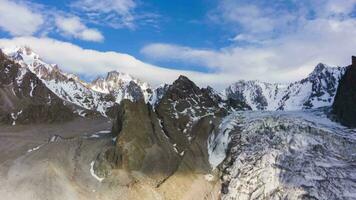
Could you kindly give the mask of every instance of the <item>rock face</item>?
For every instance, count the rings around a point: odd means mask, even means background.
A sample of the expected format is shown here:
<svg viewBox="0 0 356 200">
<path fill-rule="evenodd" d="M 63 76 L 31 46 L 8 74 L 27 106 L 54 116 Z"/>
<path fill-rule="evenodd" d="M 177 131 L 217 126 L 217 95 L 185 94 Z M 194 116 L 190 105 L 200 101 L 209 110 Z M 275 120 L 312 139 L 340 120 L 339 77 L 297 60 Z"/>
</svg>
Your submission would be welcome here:
<svg viewBox="0 0 356 200">
<path fill-rule="evenodd" d="M 201 89 L 186 77 L 181 76 L 171 85 L 167 88 L 160 101 L 153 107 L 149 104 L 145 104 L 143 100 L 134 102 L 127 100 L 123 100 L 119 110 L 119 114 L 113 127 L 113 133 L 118 135 L 116 144 L 121 155 L 129 153 L 123 157 L 130 159 L 128 160 L 122 159 L 124 168 L 135 170 L 141 170 L 144 160 L 148 147 L 152 150 L 159 149 L 151 154 L 163 159 L 166 154 L 170 158 L 174 158 L 168 162 L 174 162 L 168 166 L 177 166 L 172 168 L 176 171 L 178 162 L 188 149 L 196 138 L 200 131 L 195 127 L 197 126 L 205 130 L 204 126 L 199 121 L 205 117 L 221 116 L 226 114 L 226 110 L 219 107 L 220 100 L 218 96 L 212 97 L 211 89 Z M 161 163 L 167 163 L 169 159 L 165 161 L 157 160 Z M 152 158 L 146 158 L 152 163 Z"/>
<path fill-rule="evenodd" d="M 356 127 L 356 71 L 356 57 L 352 55 L 352 65 L 347 68 L 346 72 L 342 78 L 341 78 L 335 99 L 333 105 L 333 113 L 335 114 L 338 121 L 347 126 L 354 127 Z"/>
<path fill-rule="evenodd" d="M 193 125 L 201 118 L 205 116 L 222 115 L 226 112 L 220 97 L 216 95 L 209 89 L 201 89 L 186 77 L 180 76 L 167 90 L 155 108 L 157 114 L 161 121 L 162 126 L 166 133 L 172 144 L 174 144 L 177 151 L 181 155 L 195 137 L 195 133 L 192 130 Z"/>
<path fill-rule="evenodd" d="M 60 99 L 52 92 L 46 86 L 38 77 L 26 68 L 23 68 L 9 59 L 9 58 L 0 51 L 0 122 L 5 123 L 10 123 L 14 125 L 18 123 L 22 124 L 38 122 L 53 122 L 64 121 L 72 119 L 74 115 L 72 109 L 65 105 L 67 103 Z"/>
<path fill-rule="evenodd" d="M 133 102 L 129 100 L 124 100 L 121 102 L 119 112 L 113 126 L 112 133 L 117 136 L 115 146 L 107 149 L 99 157 L 95 165 L 97 173 L 108 178 L 112 177 L 116 170 L 123 170 L 132 176 L 138 178 L 142 182 L 147 181 L 150 188 L 164 199 L 171 199 L 182 198 L 188 193 L 194 192 L 197 186 L 205 191 L 192 195 L 198 199 L 202 199 L 207 195 L 217 196 L 219 189 L 215 187 L 219 180 L 213 175 L 209 175 L 209 182 L 204 177 L 212 172 L 208 159 L 207 141 L 210 133 L 214 130 L 221 116 L 226 115 L 226 110 L 218 106 L 220 102 L 213 98 L 211 89 L 201 89 L 198 87 L 186 77 L 181 76 L 171 85 L 166 90 L 154 107 L 146 103 L 142 100 Z M 140 178 L 136 177 L 135 172 L 143 173 Z M 180 188 L 171 192 L 175 187 L 179 184 Z"/>
<path fill-rule="evenodd" d="M 128 100 L 123 100 L 121 104 L 115 127 L 113 128 L 113 132 L 118 135 L 116 144 L 116 148 L 121 159 L 119 162 L 121 168 L 128 170 L 133 170 L 140 171 L 151 176 L 160 176 L 164 178 L 168 176 L 176 170 L 177 164 L 180 159 L 178 154 L 174 152 L 174 150 L 168 139 L 161 128 L 158 118 L 149 105 L 146 105 L 142 100 L 138 102 L 132 102 Z"/>
<path fill-rule="evenodd" d="M 299 110 L 316 108 L 326 106 L 331 106 L 338 86 L 339 81 L 345 72 L 345 67 L 330 67 L 320 63 L 315 68 L 313 72 L 306 78 L 290 84 L 274 84 L 257 81 L 240 81 L 233 84 L 225 90 L 226 99 L 238 100 L 245 103 L 253 109 L 251 110 Z"/>
</svg>

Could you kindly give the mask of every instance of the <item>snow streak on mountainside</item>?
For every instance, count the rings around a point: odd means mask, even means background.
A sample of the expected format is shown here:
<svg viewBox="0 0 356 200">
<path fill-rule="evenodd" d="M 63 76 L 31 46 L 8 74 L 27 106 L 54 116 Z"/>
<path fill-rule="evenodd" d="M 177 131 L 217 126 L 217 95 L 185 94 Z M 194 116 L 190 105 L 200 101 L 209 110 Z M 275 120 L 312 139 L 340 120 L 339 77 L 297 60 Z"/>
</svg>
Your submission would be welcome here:
<svg viewBox="0 0 356 200">
<path fill-rule="evenodd" d="M 256 81 L 239 81 L 229 86 L 225 91 L 226 98 L 236 99 L 245 102 L 254 110 L 298 110 L 316 108 L 331 105 L 335 96 L 338 84 L 341 77 L 345 72 L 346 67 L 330 67 L 323 64 L 318 64 L 312 73 L 306 78 L 290 84 L 273 84 Z"/>
<path fill-rule="evenodd" d="M 356 154 L 356 130 L 349 129 L 329 120 L 323 115 L 324 111 L 314 110 L 306 112 L 301 111 L 291 112 L 268 112 L 254 111 L 233 113 L 224 119 L 216 135 L 212 135 L 209 141 L 209 159 L 212 167 L 219 166 L 223 173 L 222 199 L 341 199 L 354 199 L 356 192 Z"/>
</svg>

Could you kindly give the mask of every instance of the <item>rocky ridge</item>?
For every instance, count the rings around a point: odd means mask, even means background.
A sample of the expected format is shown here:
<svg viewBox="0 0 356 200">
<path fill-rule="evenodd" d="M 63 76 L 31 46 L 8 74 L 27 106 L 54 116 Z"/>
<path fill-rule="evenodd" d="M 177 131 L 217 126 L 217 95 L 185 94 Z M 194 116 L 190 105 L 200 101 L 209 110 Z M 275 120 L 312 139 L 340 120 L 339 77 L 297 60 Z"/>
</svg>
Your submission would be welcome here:
<svg viewBox="0 0 356 200">
<path fill-rule="evenodd" d="M 227 99 L 235 99 L 244 102 L 254 110 L 299 110 L 317 108 L 327 106 L 331 106 L 340 80 L 345 71 L 346 67 L 330 67 L 324 64 L 320 63 L 315 68 L 313 72 L 309 74 L 307 78 L 288 84 L 274 84 L 257 81 L 239 81 L 231 85 L 225 89 L 225 95 Z"/>
<path fill-rule="evenodd" d="M 99 77 L 91 83 L 87 83 L 81 80 L 75 74 L 68 74 L 60 70 L 57 65 L 49 64 L 45 62 L 36 54 L 30 49 L 26 47 L 19 47 L 21 48 L 5 49 L 5 53 L 12 59 L 37 75 L 46 85 L 50 89 L 61 98 L 79 106 L 86 110 L 96 111 L 105 116 L 113 117 L 121 100 L 126 99 L 133 101 L 137 101 L 141 99 L 152 105 L 156 105 L 160 100 L 169 87 L 168 83 L 153 89 L 147 84 L 127 74 L 116 72 L 109 72 L 105 78 Z M 346 68 L 342 67 L 331 67 L 320 63 L 315 68 L 313 72 L 305 79 L 289 84 L 274 84 L 257 81 L 239 81 L 226 88 L 223 95 L 215 92 L 216 101 L 223 102 L 236 109 L 269 110 L 297 110 L 317 108 L 331 105 L 333 101 L 339 81 L 344 73 Z"/>
<path fill-rule="evenodd" d="M 141 99 L 148 99 L 151 90 L 149 85 L 131 77 L 131 76 L 121 73 L 113 71 L 108 73 L 105 79 L 100 77 L 91 83 L 87 83 L 74 74 L 69 74 L 61 71 L 57 65 L 53 64 L 49 64 L 42 60 L 39 55 L 35 53 L 29 47 L 15 47 L 17 48 L 4 49 L 4 53 L 11 59 L 23 67 L 28 69 L 35 74 L 46 84 L 46 86 L 58 96 L 64 100 L 79 106 L 84 109 L 76 111 L 84 116 L 88 113 L 85 111 L 94 111 L 100 113 L 101 115 L 114 118 L 113 113 L 117 111 L 117 108 L 122 99 L 130 99 L 135 101 Z"/>
</svg>

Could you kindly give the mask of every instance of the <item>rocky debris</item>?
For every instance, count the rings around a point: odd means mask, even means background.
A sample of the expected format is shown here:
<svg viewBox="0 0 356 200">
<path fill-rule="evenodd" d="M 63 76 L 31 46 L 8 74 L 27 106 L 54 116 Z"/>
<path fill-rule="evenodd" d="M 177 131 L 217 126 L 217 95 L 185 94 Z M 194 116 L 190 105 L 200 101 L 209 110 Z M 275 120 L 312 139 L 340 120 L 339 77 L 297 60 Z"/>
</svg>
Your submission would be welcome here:
<svg viewBox="0 0 356 200">
<path fill-rule="evenodd" d="M 272 113 L 249 112 L 245 113 L 235 113 L 228 117 L 227 126 L 219 133 L 217 138 L 224 137 L 224 133 L 229 129 L 229 139 L 225 149 L 216 148 L 211 152 L 211 156 L 221 155 L 221 150 L 228 152 L 223 157 L 223 162 L 220 166 L 223 181 L 222 192 L 222 199 L 352 199 L 356 189 L 355 151 L 356 147 L 355 134 L 345 129 L 330 129 L 322 124 L 316 124 L 303 116 L 298 116 L 291 113 Z M 227 140 L 215 139 L 210 142 L 217 142 L 221 145 Z"/>
<path fill-rule="evenodd" d="M 313 72 L 306 78 L 290 84 L 274 84 L 257 81 L 239 81 L 231 85 L 225 89 L 225 95 L 227 99 L 239 100 L 239 102 L 243 102 L 254 110 L 296 110 L 309 109 L 327 106 L 331 106 L 335 95 L 340 78 L 345 72 L 345 67 L 330 67 L 320 63 L 315 68 Z"/>
<path fill-rule="evenodd" d="M 341 122 L 343 124 L 350 127 L 356 127 L 356 104 L 355 106 L 356 100 L 356 57 L 352 55 L 352 65 L 351 65 L 347 68 L 346 72 L 342 78 L 341 78 L 335 99 L 332 108 L 333 106 L 333 111 L 332 111 L 335 115 L 337 120 Z"/>
<path fill-rule="evenodd" d="M 45 85 L 37 76 L 27 69 L 22 67 L 10 60 L 10 59 L 0 51 L 0 122 L 10 124 L 24 123 L 45 122 L 51 122 L 66 121 L 72 119 L 74 115 L 72 110 L 67 103 L 60 99 L 52 92 Z"/>
</svg>

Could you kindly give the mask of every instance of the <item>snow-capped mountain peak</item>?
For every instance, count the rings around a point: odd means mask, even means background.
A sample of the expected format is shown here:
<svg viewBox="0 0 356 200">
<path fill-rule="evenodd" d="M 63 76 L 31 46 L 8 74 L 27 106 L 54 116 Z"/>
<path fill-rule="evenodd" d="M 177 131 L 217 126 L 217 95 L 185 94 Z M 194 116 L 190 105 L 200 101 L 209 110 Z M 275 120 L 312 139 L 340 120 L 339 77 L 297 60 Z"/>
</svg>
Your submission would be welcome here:
<svg viewBox="0 0 356 200">
<path fill-rule="evenodd" d="M 320 62 L 308 76 L 308 77 L 290 84 L 274 84 L 257 81 L 239 81 L 229 86 L 225 91 L 225 97 L 245 102 L 254 110 L 298 110 L 314 108 L 326 106 L 330 106 L 335 95 L 339 80 L 345 71 L 345 67 L 332 67 L 321 63 Z"/>
<path fill-rule="evenodd" d="M 114 71 L 110 71 L 105 78 L 101 77 L 96 78 L 89 86 L 92 90 L 103 93 L 108 94 L 112 94 L 117 97 L 118 104 L 122 99 L 130 99 L 134 101 L 143 98 L 147 102 L 152 92 L 150 85 L 135 78 L 128 74 L 120 72 Z"/>
<path fill-rule="evenodd" d="M 135 82 L 139 82 L 131 76 L 127 74 L 115 71 L 110 71 L 112 72 L 108 72 L 106 77 L 104 78 L 101 76 L 100 76 L 93 81 L 90 86 L 93 90 L 104 93 L 109 93 L 114 91 L 117 89 L 123 88 L 123 87 L 127 86 L 129 82 L 133 81 Z"/>
<path fill-rule="evenodd" d="M 135 78 L 130 75 L 115 71 L 109 72 L 105 78 L 99 77 L 91 83 L 87 83 L 74 74 L 63 72 L 57 64 L 50 64 L 43 60 L 41 57 L 28 47 L 15 47 L 2 50 L 10 59 L 21 65 L 21 67 L 28 69 L 44 82 L 49 89 L 61 98 L 85 109 L 97 111 L 105 116 L 108 111 L 123 99 L 129 99 L 132 101 L 143 99 L 147 102 L 152 92 L 150 85 Z"/>
<path fill-rule="evenodd" d="M 3 52 L 11 59 L 21 65 L 22 68 L 28 69 L 44 82 L 47 87 L 59 97 L 64 100 L 74 104 L 88 110 L 99 111 L 102 115 L 106 116 L 106 110 L 110 107 L 114 106 L 115 103 L 112 101 L 105 101 L 111 98 L 104 98 L 103 94 L 96 92 L 87 87 L 85 83 L 78 76 L 61 71 L 57 64 L 49 64 L 42 60 L 39 55 L 27 47 L 16 47 L 14 48 L 3 49 Z"/>
</svg>

